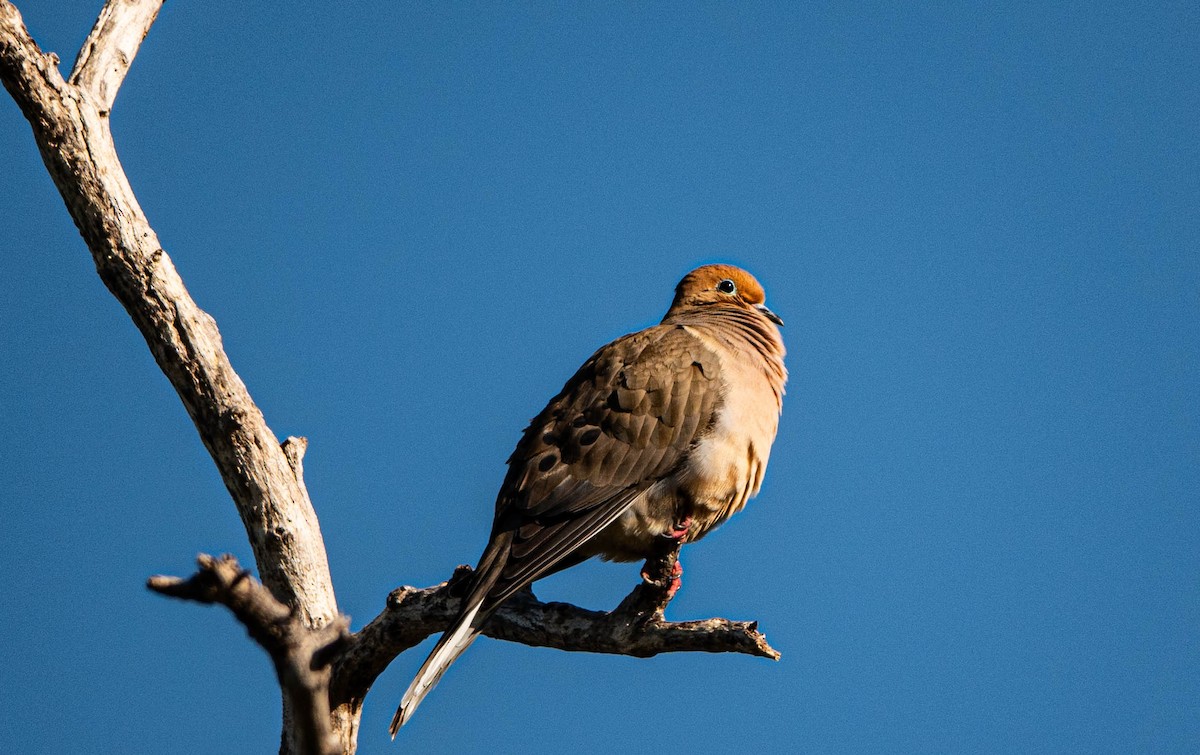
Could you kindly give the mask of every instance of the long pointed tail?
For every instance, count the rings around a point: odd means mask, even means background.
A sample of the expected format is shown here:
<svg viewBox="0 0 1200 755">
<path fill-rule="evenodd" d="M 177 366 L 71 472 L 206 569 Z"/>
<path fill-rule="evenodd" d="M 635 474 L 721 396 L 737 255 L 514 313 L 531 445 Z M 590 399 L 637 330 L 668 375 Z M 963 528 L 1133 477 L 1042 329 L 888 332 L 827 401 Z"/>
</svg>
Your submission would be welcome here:
<svg viewBox="0 0 1200 755">
<path fill-rule="evenodd" d="M 424 698 L 436 685 L 450 665 L 463 653 L 478 636 L 483 625 L 495 610 L 494 604 L 486 606 L 489 593 L 499 577 L 507 559 L 512 538 L 511 533 L 503 532 L 493 536 L 481 558 L 459 616 L 439 640 L 405 692 L 389 728 L 393 740 L 398 731 L 411 717 Z"/>
<path fill-rule="evenodd" d="M 399 728 L 408 721 L 427 694 L 433 689 L 451 664 L 463 653 L 478 636 L 478 626 L 474 621 L 478 615 L 482 603 L 477 603 L 474 607 L 460 617 L 457 621 L 440 639 L 405 692 L 388 730 L 394 740 Z"/>
</svg>

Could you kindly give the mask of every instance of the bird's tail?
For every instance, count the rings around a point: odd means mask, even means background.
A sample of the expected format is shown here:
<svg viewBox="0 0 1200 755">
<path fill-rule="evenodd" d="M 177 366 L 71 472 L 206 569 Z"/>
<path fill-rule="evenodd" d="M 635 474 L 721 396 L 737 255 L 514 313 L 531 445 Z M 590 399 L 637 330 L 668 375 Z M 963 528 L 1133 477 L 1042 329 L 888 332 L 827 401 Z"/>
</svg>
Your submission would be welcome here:
<svg viewBox="0 0 1200 755">
<path fill-rule="evenodd" d="M 448 668 L 467 648 L 478 637 L 479 629 L 474 621 L 482 604 L 478 604 L 459 619 L 453 627 L 443 635 L 405 692 L 388 730 L 394 739 L 399 730 L 411 717 L 424 698 L 434 687 Z"/>
<path fill-rule="evenodd" d="M 474 581 L 464 601 L 459 616 L 439 640 L 405 692 L 389 727 L 393 740 L 399 729 L 408 721 L 427 694 L 434 688 L 450 665 L 465 651 L 478 636 L 483 625 L 495 610 L 495 606 L 484 607 L 488 593 L 497 580 L 505 563 L 512 536 L 501 536 L 493 539 L 484 553 L 476 570 Z"/>
</svg>

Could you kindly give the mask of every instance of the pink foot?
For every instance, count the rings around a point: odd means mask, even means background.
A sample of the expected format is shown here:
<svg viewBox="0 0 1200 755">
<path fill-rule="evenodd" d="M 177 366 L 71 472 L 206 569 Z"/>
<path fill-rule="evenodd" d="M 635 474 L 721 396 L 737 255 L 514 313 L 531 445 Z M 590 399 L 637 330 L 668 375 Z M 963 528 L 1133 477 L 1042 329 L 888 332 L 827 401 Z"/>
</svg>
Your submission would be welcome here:
<svg viewBox="0 0 1200 755">
<path fill-rule="evenodd" d="M 673 565 L 671 571 L 671 582 L 668 591 L 668 595 L 673 597 L 675 593 L 680 587 L 683 568 L 680 562 L 676 560 Z M 654 583 L 654 582 L 644 568 L 640 574 L 643 580 L 648 583 Z"/>
<path fill-rule="evenodd" d="M 673 598 L 681 586 L 682 582 L 681 578 L 683 571 L 681 563 L 677 560 L 672 566 L 671 575 L 671 581 L 667 590 L 667 595 L 668 599 Z"/>
</svg>

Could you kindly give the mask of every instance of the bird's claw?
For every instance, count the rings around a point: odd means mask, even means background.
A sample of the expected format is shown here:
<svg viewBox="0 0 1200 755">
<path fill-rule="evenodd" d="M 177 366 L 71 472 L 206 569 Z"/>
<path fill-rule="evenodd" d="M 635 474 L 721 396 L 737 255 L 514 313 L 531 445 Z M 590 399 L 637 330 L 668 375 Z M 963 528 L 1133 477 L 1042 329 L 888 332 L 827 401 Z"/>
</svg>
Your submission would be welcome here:
<svg viewBox="0 0 1200 755">
<path fill-rule="evenodd" d="M 682 581 L 683 567 L 677 559 L 672 565 L 669 577 L 669 581 L 657 579 L 654 579 L 644 567 L 641 572 L 641 577 L 645 583 L 661 588 L 665 581 L 667 586 L 666 590 L 667 598 L 671 599 L 681 587 Z"/>
<path fill-rule="evenodd" d="M 685 538 L 689 531 L 693 519 L 689 515 L 680 523 L 673 524 L 673 529 L 667 532 L 663 533 L 662 537 L 670 540 L 681 541 Z"/>
<path fill-rule="evenodd" d="M 681 578 L 683 573 L 683 567 L 677 559 L 672 565 L 671 574 L 671 581 L 667 591 L 667 595 L 668 599 L 673 598 L 677 591 L 680 589 L 682 582 Z"/>
</svg>

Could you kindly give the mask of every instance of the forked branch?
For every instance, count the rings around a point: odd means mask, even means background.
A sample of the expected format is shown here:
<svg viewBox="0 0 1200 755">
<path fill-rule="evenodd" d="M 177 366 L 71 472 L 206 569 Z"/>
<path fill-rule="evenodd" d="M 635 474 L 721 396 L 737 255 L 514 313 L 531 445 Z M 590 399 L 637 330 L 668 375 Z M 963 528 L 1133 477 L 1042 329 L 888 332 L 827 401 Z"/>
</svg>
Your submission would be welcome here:
<svg viewBox="0 0 1200 755">
<path fill-rule="evenodd" d="M 82 46 L 68 82 L 88 94 L 102 114 L 109 111 L 128 70 L 142 42 L 161 9 L 164 0 L 147 0 L 143 2 L 110 2 L 105 5 L 92 31 Z"/>
<path fill-rule="evenodd" d="M 226 606 L 245 627 L 248 633 L 271 657 L 281 689 L 288 700 L 294 726 L 292 741 L 297 752 L 339 755 L 343 749 L 332 729 L 329 700 L 330 663 L 350 640 L 348 621 L 343 617 L 319 627 L 311 627 L 292 609 L 281 603 L 259 582 L 243 569 L 230 554 L 217 558 L 202 554 L 198 559 L 199 570 L 187 580 L 174 577 L 156 576 L 149 579 L 147 585 L 151 590 L 167 596 L 204 603 L 218 603 Z"/>
</svg>

